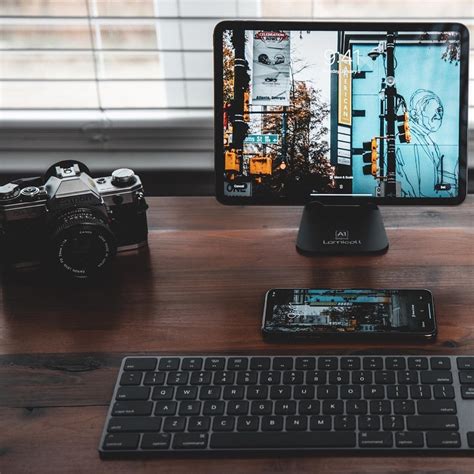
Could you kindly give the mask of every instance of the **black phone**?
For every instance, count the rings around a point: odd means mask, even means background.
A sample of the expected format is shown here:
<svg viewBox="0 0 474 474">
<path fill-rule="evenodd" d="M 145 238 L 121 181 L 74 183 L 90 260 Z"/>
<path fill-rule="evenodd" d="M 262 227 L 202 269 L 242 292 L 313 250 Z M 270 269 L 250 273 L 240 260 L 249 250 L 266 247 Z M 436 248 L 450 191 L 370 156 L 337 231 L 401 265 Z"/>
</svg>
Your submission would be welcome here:
<svg viewBox="0 0 474 474">
<path fill-rule="evenodd" d="M 436 338 L 437 330 L 432 293 L 425 289 L 271 289 L 266 293 L 262 326 L 262 333 L 266 338 L 285 339 L 321 339 L 325 338 L 350 339 L 415 339 L 430 340 Z"/>
</svg>

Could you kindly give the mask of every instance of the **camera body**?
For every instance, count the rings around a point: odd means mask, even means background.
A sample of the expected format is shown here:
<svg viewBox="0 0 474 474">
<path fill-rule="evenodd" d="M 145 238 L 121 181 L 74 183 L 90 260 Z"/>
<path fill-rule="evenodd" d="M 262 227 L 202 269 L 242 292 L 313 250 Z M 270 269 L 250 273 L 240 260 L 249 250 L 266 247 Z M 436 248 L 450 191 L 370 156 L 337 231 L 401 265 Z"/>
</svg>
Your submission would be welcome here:
<svg viewBox="0 0 474 474">
<path fill-rule="evenodd" d="M 116 169 L 111 176 L 92 178 L 86 166 L 75 160 L 54 164 L 43 178 L 30 178 L 17 180 L 0 187 L 0 260 L 10 266 L 21 267 L 43 263 L 58 270 L 62 273 L 78 278 L 86 278 L 104 269 L 117 252 L 140 247 L 146 245 L 148 232 L 146 214 L 147 207 L 140 178 L 130 169 Z"/>
</svg>

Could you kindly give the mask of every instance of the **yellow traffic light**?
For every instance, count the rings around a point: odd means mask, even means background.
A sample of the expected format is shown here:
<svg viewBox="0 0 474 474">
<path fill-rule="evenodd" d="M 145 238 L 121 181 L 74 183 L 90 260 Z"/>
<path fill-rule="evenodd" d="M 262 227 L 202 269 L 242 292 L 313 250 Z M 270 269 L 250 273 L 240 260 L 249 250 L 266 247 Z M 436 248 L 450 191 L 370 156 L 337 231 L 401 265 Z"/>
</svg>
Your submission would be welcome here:
<svg viewBox="0 0 474 474">
<path fill-rule="evenodd" d="M 239 172 L 240 170 L 240 160 L 235 150 L 231 150 L 233 151 L 226 151 L 225 154 L 225 171 L 235 172 Z"/>
<path fill-rule="evenodd" d="M 243 115 L 243 119 L 245 122 L 249 122 L 250 120 L 250 112 L 249 114 L 250 106 L 250 93 L 247 91 L 245 91 L 244 94 L 244 104 L 243 108 L 244 110 Z"/>
<path fill-rule="evenodd" d="M 269 157 L 254 157 L 249 159 L 249 174 L 259 176 L 268 175 L 272 175 L 272 159 Z"/>
<path fill-rule="evenodd" d="M 409 116 L 408 112 L 404 112 L 403 116 L 401 116 L 397 117 L 402 119 L 402 123 L 398 126 L 399 134 L 399 138 L 401 143 L 410 143 L 411 141 L 411 135 L 409 121 Z"/>
<path fill-rule="evenodd" d="M 373 138 L 371 141 L 371 174 L 374 176 L 378 175 L 377 174 L 378 169 L 377 165 L 378 157 L 378 146 L 377 139 Z"/>
<path fill-rule="evenodd" d="M 363 171 L 364 175 L 371 175 L 376 177 L 378 172 L 378 147 L 377 138 L 372 138 L 370 142 L 363 142 L 363 149 L 367 152 L 363 154 L 363 162 L 371 164 L 363 167 Z"/>
</svg>

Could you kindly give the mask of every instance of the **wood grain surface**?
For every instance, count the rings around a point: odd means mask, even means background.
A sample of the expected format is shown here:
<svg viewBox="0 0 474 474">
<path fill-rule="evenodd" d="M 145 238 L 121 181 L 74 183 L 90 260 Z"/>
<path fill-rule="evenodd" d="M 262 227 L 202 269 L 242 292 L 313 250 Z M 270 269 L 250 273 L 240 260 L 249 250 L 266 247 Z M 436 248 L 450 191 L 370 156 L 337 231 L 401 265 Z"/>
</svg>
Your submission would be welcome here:
<svg viewBox="0 0 474 474">
<path fill-rule="evenodd" d="M 206 459 L 163 459 L 128 461 L 99 461 L 97 446 L 120 360 L 128 353 L 340 353 L 401 353 L 474 354 L 474 199 L 469 197 L 463 205 L 455 207 L 386 207 L 382 209 L 390 243 L 390 251 L 382 256 L 360 257 L 303 257 L 295 251 L 295 241 L 301 209 L 288 207 L 223 207 L 211 198 L 151 198 L 149 216 L 150 238 L 148 251 L 121 255 L 116 261 L 112 274 L 99 283 L 74 285 L 51 281 L 39 271 L 3 276 L 0 291 L 0 473 L 129 472 L 302 472 L 474 472 L 473 459 L 465 457 L 433 458 L 309 456 L 277 457 L 252 456 Z M 271 287 L 423 287 L 433 290 L 440 333 L 436 342 L 422 345 L 393 343 L 269 344 L 262 340 L 260 330 L 264 292 Z"/>
</svg>

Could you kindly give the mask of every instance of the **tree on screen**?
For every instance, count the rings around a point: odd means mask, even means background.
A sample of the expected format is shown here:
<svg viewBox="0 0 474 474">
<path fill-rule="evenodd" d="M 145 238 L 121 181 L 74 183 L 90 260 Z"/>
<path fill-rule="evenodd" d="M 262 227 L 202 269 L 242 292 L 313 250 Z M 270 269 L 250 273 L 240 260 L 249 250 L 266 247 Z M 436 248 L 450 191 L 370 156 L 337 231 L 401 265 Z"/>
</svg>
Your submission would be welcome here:
<svg viewBox="0 0 474 474">
<path fill-rule="evenodd" d="M 234 76 L 234 63 L 235 57 L 234 50 L 232 44 L 232 36 L 230 31 L 226 30 L 223 34 L 223 104 L 230 104 L 233 98 Z"/>
<path fill-rule="evenodd" d="M 318 192 L 329 192 L 333 186 L 332 177 L 334 170 L 328 160 L 329 144 L 327 140 L 328 132 L 326 121 L 330 111 L 327 103 L 322 100 L 320 91 L 303 81 L 293 81 L 290 96 L 290 104 L 287 108 L 286 154 L 284 148 L 281 144 L 273 147 L 268 146 L 267 155 L 271 156 L 276 165 L 274 174 L 266 181 L 269 187 L 280 194 L 286 194 L 307 196 L 312 189 Z M 275 133 L 283 136 L 282 126 L 284 109 L 280 107 L 268 107 L 268 113 L 263 115 L 263 133 Z M 281 136 L 281 142 L 285 137 Z"/>
</svg>

